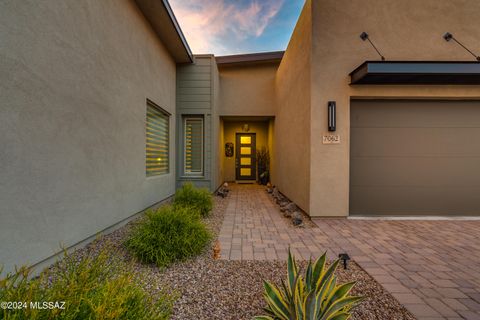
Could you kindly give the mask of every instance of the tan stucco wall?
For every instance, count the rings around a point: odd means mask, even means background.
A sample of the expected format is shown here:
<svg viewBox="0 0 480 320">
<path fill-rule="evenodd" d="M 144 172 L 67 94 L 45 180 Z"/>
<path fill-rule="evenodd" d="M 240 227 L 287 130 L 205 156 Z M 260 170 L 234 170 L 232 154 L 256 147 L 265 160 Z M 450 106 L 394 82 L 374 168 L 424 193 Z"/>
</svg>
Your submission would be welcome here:
<svg viewBox="0 0 480 320">
<path fill-rule="evenodd" d="M 60 244 L 68 247 L 171 195 L 175 186 L 175 64 L 134 3 L 128 0 L 68 1 L 45 0 L 41 1 L 0 1 L 0 147 L 0 263 L 9 271 L 15 265 L 36 263 L 60 251 Z M 145 178 L 145 135 L 146 97 L 171 113 L 170 158 L 170 173 L 162 176 Z"/>
<path fill-rule="evenodd" d="M 275 145 L 274 141 L 275 133 L 275 119 L 270 119 L 268 123 L 268 147 L 270 158 L 270 168 L 269 166 L 270 182 L 275 185 L 275 181 L 273 177 L 275 172 Z"/>
<path fill-rule="evenodd" d="M 229 142 L 232 142 L 236 149 L 236 133 L 243 133 L 243 126 L 248 123 L 249 129 L 248 133 L 256 133 L 256 151 L 263 147 L 269 148 L 269 139 L 268 135 L 269 131 L 269 126 L 268 122 L 253 122 L 249 121 L 235 122 L 223 121 L 224 132 L 224 136 L 223 138 L 224 142 L 221 152 L 223 159 L 223 169 L 224 177 L 225 181 L 235 181 L 235 153 L 233 157 L 225 157 L 225 143 Z"/>
<path fill-rule="evenodd" d="M 273 180 L 281 192 L 287 196 L 304 210 L 309 212 L 310 164 L 310 89 L 311 81 L 310 77 L 311 57 L 311 1 L 307 0 L 277 73 L 276 80 L 276 94 L 277 106 L 275 122 L 274 149 L 274 165 Z"/>
<path fill-rule="evenodd" d="M 349 72 L 366 60 L 377 60 L 378 57 L 373 49 L 359 38 L 360 32 L 367 31 L 387 60 L 472 60 L 471 56 L 453 42 L 447 43 L 441 36 L 447 31 L 451 32 L 475 52 L 480 52 L 480 2 L 476 0 L 443 1 L 435 0 L 318 0 L 313 2 L 313 35 L 311 128 L 311 171 L 310 212 L 312 216 L 346 216 L 349 212 L 349 141 L 350 97 L 451 98 L 480 98 L 480 86 L 349 86 Z M 337 102 L 338 133 L 342 141 L 340 145 L 323 145 L 321 138 L 327 131 L 327 103 L 330 99 Z"/>
<path fill-rule="evenodd" d="M 219 66 L 220 89 L 219 106 L 219 112 L 221 116 L 273 116 L 275 113 L 275 74 L 278 67 L 278 63 L 269 63 L 267 64 L 223 67 Z"/>
</svg>

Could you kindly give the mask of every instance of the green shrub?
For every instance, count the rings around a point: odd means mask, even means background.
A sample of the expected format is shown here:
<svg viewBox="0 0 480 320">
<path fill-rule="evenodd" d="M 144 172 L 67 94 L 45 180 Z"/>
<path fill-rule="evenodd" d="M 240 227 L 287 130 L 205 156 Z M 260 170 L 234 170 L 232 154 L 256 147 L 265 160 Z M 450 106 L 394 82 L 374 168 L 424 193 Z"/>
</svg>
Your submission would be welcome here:
<svg viewBox="0 0 480 320">
<path fill-rule="evenodd" d="M 355 282 L 337 285 L 337 278 L 335 272 L 340 260 L 337 260 L 327 269 L 325 265 L 326 259 L 326 254 L 323 255 L 312 264 L 312 261 L 309 262 L 304 277 L 299 273 L 299 269 L 293 256 L 289 253 L 287 268 L 287 279 L 286 283 L 282 281 L 282 289 L 278 288 L 273 284 L 264 280 L 264 297 L 267 303 L 266 311 L 269 315 L 255 317 L 256 320 L 271 320 L 275 319 L 284 320 L 301 319 L 324 320 L 345 320 L 349 318 L 351 310 L 363 297 L 348 296 Z"/>
<path fill-rule="evenodd" d="M 209 215 L 213 207 L 213 202 L 211 193 L 206 189 L 202 189 L 196 188 L 190 183 L 185 183 L 181 188 L 177 190 L 174 199 L 174 207 L 190 207 L 198 211 L 203 218 Z"/>
<path fill-rule="evenodd" d="M 154 263 L 160 267 L 165 267 L 175 261 L 185 259 L 199 254 L 204 249 L 211 239 L 211 234 L 200 219 L 191 214 L 191 208 L 185 207 L 174 208 L 167 206 L 155 211 L 147 211 L 145 219 L 141 221 L 133 231 L 125 245 L 142 261 L 148 263 Z"/>
<path fill-rule="evenodd" d="M 29 268 L 23 267 L 14 274 L 10 274 L 5 278 L 0 280 L 0 301 L 19 301 L 26 302 L 28 307 L 14 310 L 0 309 L 0 319 L 114 319 L 168 319 L 171 313 L 173 298 L 163 293 L 153 299 L 138 285 L 134 282 L 132 274 L 125 270 L 126 266 L 122 269 L 114 261 L 111 252 L 103 251 L 98 256 L 90 255 L 79 261 L 75 258 L 68 255 L 51 270 L 46 270 L 37 277 L 30 280 L 31 274 Z M 61 302 L 65 302 L 64 308 L 40 309 L 30 307 L 30 302 L 59 302 L 58 306 L 62 307 Z"/>
</svg>

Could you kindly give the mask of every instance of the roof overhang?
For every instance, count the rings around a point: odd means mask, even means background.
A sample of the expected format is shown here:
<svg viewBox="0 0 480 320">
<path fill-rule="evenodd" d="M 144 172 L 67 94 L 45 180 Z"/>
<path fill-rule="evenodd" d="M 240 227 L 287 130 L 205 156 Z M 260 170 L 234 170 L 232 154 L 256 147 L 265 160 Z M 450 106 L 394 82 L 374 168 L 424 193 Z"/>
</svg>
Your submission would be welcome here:
<svg viewBox="0 0 480 320">
<path fill-rule="evenodd" d="M 138 7 L 152 27 L 155 32 L 169 52 L 176 63 L 193 63 L 193 55 L 184 36 L 172 10 L 167 0 L 135 0 Z"/>
<path fill-rule="evenodd" d="M 396 84 L 403 85 L 480 85 L 480 63 L 475 61 L 366 61 L 350 73 L 351 81 L 351 85 L 377 85 L 379 84 L 390 85 Z"/>
<path fill-rule="evenodd" d="M 274 52 L 267 52 L 247 54 L 232 55 L 224 56 L 220 56 L 216 57 L 216 62 L 218 66 L 235 66 L 250 65 L 272 63 L 279 63 L 283 57 L 285 51 L 276 51 Z"/>
</svg>

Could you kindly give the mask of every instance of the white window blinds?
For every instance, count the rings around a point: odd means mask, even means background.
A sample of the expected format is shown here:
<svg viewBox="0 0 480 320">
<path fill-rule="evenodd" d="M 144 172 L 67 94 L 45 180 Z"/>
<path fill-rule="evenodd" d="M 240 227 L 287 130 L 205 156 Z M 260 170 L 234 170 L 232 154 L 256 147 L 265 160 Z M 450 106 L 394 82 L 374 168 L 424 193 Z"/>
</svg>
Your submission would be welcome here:
<svg viewBox="0 0 480 320">
<path fill-rule="evenodd" d="M 169 115 L 159 108 L 149 102 L 147 103 L 146 128 L 146 175 L 151 176 L 165 174 L 169 172 Z"/>
<path fill-rule="evenodd" d="M 184 128 L 185 130 L 185 151 L 184 168 L 185 174 L 203 174 L 203 118 L 197 117 L 195 118 L 185 118 Z"/>
</svg>

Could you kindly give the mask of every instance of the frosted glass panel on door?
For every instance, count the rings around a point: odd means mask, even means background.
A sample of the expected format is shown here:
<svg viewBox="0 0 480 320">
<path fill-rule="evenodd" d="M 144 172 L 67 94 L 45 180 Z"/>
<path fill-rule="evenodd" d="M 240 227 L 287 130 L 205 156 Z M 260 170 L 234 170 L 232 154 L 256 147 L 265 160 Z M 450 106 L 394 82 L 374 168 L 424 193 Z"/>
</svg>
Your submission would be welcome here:
<svg viewBox="0 0 480 320">
<path fill-rule="evenodd" d="M 240 143 L 243 144 L 251 144 L 251 136 L 241 136 L 240 139 Z"/>
<path fill-rule="evenodd" d="M 241 158 L 240 160 L 240 164 L 243 165 L 251 165 L 251 158 Z"/>
<path fill-rule="evenodd" d="M 251 147 L 241 147 L 240 150 L 240 154 L 243 155 L 250 155 L 251 153 Z"/>
<path fill-rule="evenodd" d="M 240 175 L 243 176 L 251 176 L 251 169 L 249 168 L 241 168 L 240 171 Z"/>
</svg>

